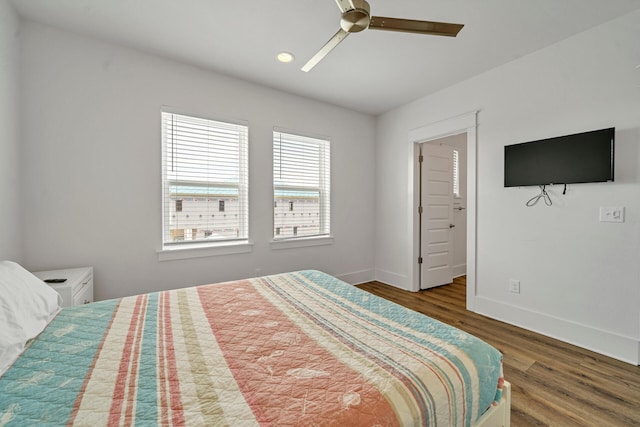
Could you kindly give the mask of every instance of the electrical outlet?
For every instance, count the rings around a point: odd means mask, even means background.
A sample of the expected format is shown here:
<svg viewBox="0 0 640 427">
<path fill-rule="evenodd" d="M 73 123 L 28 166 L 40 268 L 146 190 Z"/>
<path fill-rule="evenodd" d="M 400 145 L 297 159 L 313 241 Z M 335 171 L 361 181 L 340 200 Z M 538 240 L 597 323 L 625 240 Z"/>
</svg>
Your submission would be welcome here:
<svg viewBox="0 0 640 427">
<path fill-rule="evenodd" d="M 509 290 L 510 292 L 519 294 L 520 292 L 520 282 L 519 280 L 511 279 L 509 281 Z"/>
</svg>

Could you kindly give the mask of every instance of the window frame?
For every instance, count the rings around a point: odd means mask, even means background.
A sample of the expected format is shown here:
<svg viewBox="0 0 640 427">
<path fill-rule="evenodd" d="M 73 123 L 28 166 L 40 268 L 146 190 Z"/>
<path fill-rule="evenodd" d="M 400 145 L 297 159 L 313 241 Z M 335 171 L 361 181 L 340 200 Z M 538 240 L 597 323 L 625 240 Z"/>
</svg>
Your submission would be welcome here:
<svg viewBox="0 0 640 427">
<path fill-rule="evenodd" d="M 161 199 L 162 220 L 161 247 L 158 251 L 159 261 L 249 252 L 253 249 L 249 237 L 249 127 L 247 122 L 222 119 L 207 118 L 202 116 L 163 108 L 160 115 L 161 125 L 161 167 L 162 171 L 161 182 L 162 192 Z M 201 239 L 192 241 L 176 242 L 170 242 L 170 206 L 172 202 L 169 195 L 171 186 L 192 184 L 196 187 L 216 187 L 220 183 L 213 180 L 198 181 L 184 176 L 176 179 L 168 171 L 168 154 L 170 141 L 167 135 L 168 128 L 166 120 L 171 120 L 171 117 L 182 117 L 210 125 L 212 129 L 216 129 L 216 124 L 221 125 L 218 129 L 236 128 L 238 135 L 238 155 L 232 160 L 237 162 L 237 183 L 223 183 L 227 187 L 237 189 L 238 196 L 238 219 L 237 223 L 238 237 L 230 237 L 208 240 Z"/>
<path fill-rule="evenodd" d="M 272 195 L 273 199 L 272 222 L 272 236 L 271 245 L 272 249 L 278 249 L 333 244 L 333 238 L 331 231 L 331 189 L 332 185 L 331 174 L 331 141 L 329 137 L 316 135 L 274 127 L 272 134 L 272 158 L 274 163 L 272 170 Z M 285 135 L 293 139 L 298 138 L 306 143 L 317 143 L 319 152 L 318 187 L 297 184 L 279 185 L 276 181 L 276 139 L 278 135 Z M 276 207 L 279 206 L 276 193 L 278 190 L 285 191 L 317 191 L 319 195 L 319 233 L 309 235 L 301 234 L 289 236 L 283 235 L 282 225 L 276 223 Z M 294 202 L 285 203 L 288 212 L 292 204 L 296 206 Z M 280 233 L 276 232 L 280 229 Z"/>
</svg>

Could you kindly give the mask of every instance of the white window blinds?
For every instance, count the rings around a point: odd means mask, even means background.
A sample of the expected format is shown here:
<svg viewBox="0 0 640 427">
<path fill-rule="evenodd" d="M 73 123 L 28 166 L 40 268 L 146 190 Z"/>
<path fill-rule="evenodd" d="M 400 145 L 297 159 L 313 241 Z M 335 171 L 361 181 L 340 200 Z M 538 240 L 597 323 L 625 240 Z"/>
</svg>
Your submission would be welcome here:
<svg viewBox="0 0 640 427">
<path fill-rule="evenodd" d="M 453 150 L 453 194 L 455 198 L 460 198 L 460 193 L 459 172 L 459 154 L 457 150 Z"/>
<path fill-rule="evenodd" d="M 326 235 L 330 234 L 330 142 L 326 140 L 274 131 L 273 138 L 274 223 L 274 239 L 282 239 Z"/>
<path fill-rule="evenodd" d="M 167 246 L 235 240 L 244 240 L 248 238 L 248 127 L 240 124 L 227 123 L 171 113 L 162 112 L 163 196 L 163 246 Z"/>
</svg>

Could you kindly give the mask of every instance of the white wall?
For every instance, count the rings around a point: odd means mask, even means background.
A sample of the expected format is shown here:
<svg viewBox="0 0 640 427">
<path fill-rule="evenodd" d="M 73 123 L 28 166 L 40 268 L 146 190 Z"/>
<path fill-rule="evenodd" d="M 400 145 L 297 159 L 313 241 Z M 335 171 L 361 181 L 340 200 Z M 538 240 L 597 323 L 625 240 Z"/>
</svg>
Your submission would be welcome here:
<svg viewBox="0 0 640 427">
<path fill-rule="evenodd" d="M 374 117 L 265 88 L 161 58 L 32 23 L 25 23 L 21 30 L 23 126 L 25 198 L 25 266 L 31 270 L 94 265 L 96 293 L 98 299 L 253 276 L 309 268 L 320 269 L 354 283 L 373 279 L 374 207 Z M 254 244 L 252 253 L 160 262 L 156 252 L 161 246 L 161 226 L 160 107 L 169 105 L 183 112 L 220 120 L 248 120 L 250 128 L 250 231 Z M 332 245 L 294 249 L 271 250 L 269 243 L 272 235 L 272 131 L 274 126 L 329 137 L 332 142 Z"/>
<path fill-rule="evenodd" d="M 0 150 L 0 237 L 0 260 L 7 259 L 19 262 L 22 260 L 22 223 L 20 214 L 21 200 L 19 173 L 20 157 L 19 122 L 19 52 L 18 34 L 19 20 L 8 0 L 0 0 L 0 95 Z"/>
<path fill-rule="evenodd" d="M 410 203 L 407 188 L 409 165 L 408 133 L 412 129 L 478 110 L 477 163 L 477 280 L 475 300 L 476 311 L 634 363 L 639 363 L 640 321 L 640 71 L 640 10 L 632 13 L 381 116 L 377 121 L 376 176 L 376 277 L 391 278 L 396 286 L 410 289 L 411 280 L 408 262 L 411 239 L 404 221 L 398 221 L 388 207 L 398 203 L 408 211 L 400 213 L 400 218 L 407 218 Z M 616 126 L 616 182 L 608 183 L 571 185 L 563 197 L 561 188 L 555 187 L 550 190 L 554 205 L 525 208 L 525 202 L 537 192 L 535 188 L 503 188 L 503 147 L 509 144 L 595 129 Z M 626 221 L 622 224 L 599 223 L 598 216 L 599 206 L 626 206 Z M 521 294 L 507 293 L 507 282 L 512 278 L 521 280 Z"/>
</svg>

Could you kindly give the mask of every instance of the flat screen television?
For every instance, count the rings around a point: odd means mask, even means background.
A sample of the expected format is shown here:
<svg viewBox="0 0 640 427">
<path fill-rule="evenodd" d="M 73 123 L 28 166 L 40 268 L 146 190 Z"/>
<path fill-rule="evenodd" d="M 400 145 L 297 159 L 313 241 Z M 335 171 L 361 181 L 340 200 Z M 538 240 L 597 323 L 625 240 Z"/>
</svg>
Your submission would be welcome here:
<svg viewBox="0 0 640 427">
<path fill-rule="evenodd" d="M 614 181 L 614 163 L 615 127 L 593 131 L 504 146 L 504 186 L 509 187 L 596 182 Z"/>
</svg>

